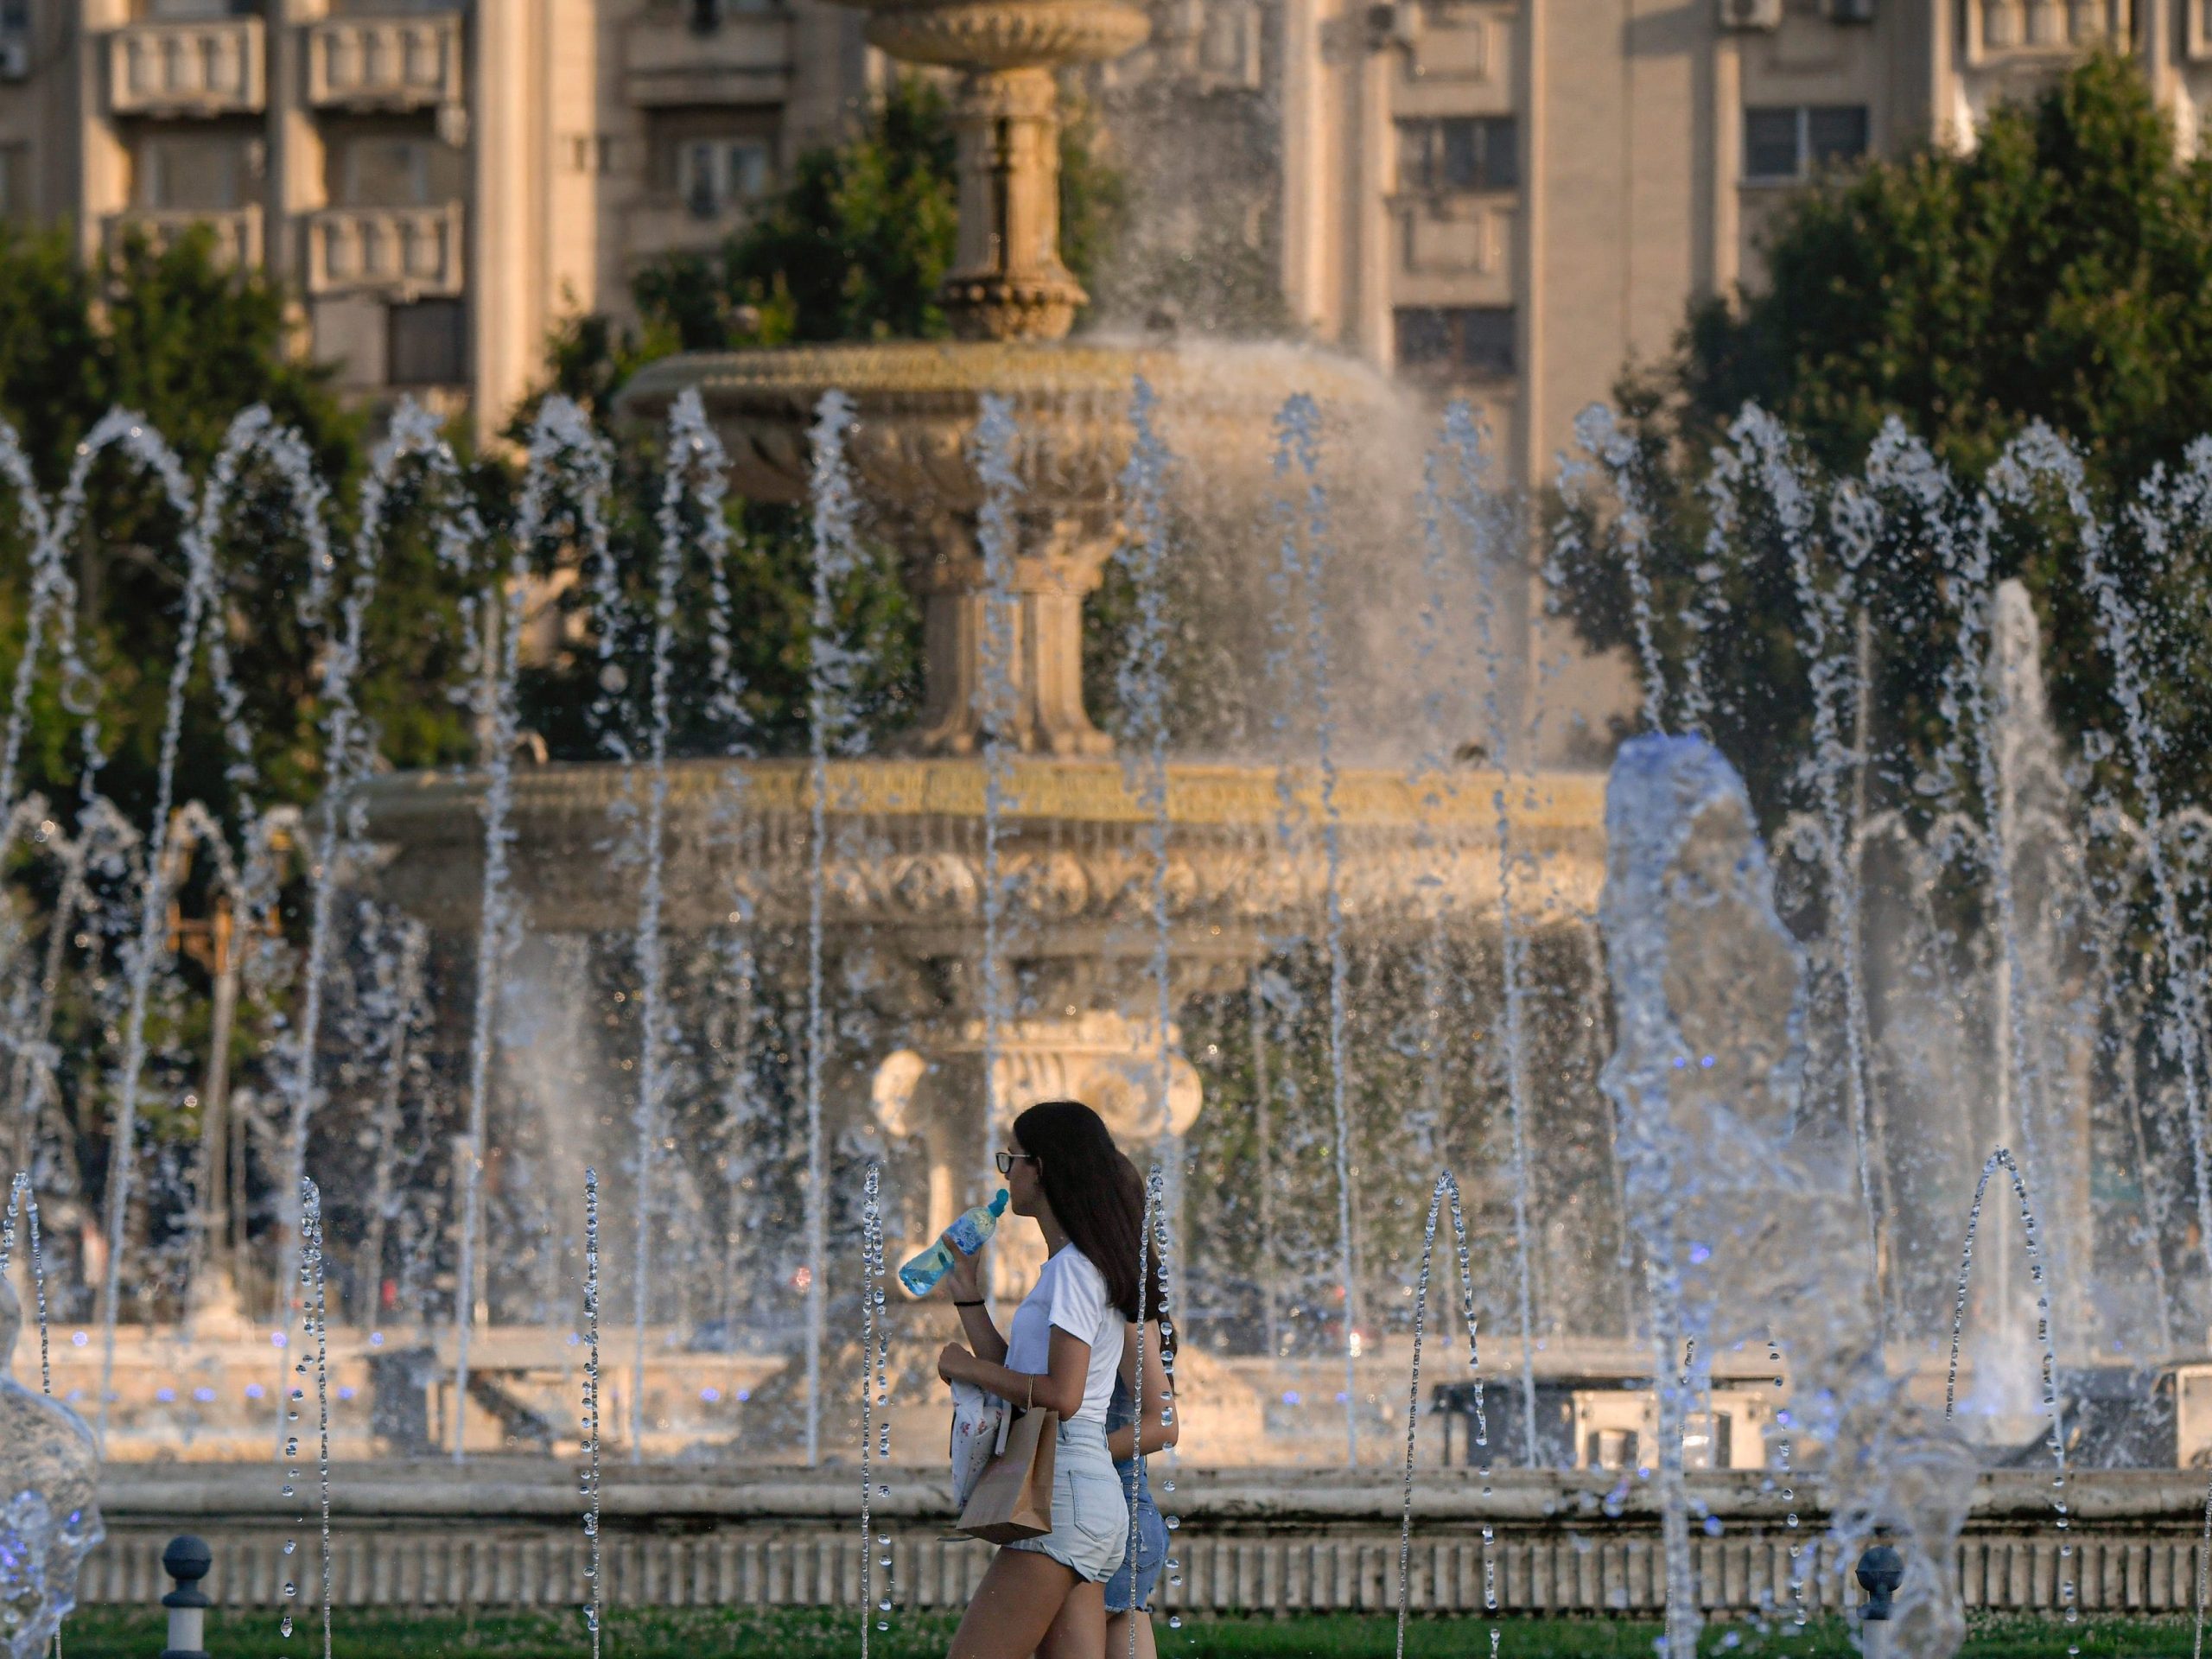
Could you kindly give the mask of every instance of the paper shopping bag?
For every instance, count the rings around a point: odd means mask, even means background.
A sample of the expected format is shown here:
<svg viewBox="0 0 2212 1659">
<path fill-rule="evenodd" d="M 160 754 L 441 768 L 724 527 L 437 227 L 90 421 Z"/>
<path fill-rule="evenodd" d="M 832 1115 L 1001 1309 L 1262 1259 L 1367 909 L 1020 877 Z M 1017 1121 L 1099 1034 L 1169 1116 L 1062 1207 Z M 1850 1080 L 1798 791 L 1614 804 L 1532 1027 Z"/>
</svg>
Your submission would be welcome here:
<svg viewBox="0 0 2212 1659">
<path fill-rule="evenodd" d="M 1007 1432 L 1004 1447 L 984 1469 L 957 1523 L 959 1532 L 998 1545 L 1043 1535 L 1051 1531 L 1058 1415 L 1052 1411 L 1033 1408 L 1017 1416 Z"/>
</svg>

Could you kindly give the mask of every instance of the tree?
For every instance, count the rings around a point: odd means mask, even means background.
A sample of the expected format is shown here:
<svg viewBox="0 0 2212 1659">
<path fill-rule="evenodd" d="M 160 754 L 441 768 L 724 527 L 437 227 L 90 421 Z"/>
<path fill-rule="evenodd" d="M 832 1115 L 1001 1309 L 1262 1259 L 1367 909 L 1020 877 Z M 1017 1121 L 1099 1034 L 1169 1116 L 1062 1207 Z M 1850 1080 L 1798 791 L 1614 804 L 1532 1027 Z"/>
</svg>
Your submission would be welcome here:
<svg viewBox="0 0 2212 1659">
<path fill-rule="evenodd" d="M 79 444 L 111 408 L 137 412 L 172 446 L 195 486 L 203 480 L 238 410 L 260 404 L 299 435 L 334 496 L 333 537 L 343 544 L 350 492 L 363 466 L 365 415 L 340 403 L 329 369 L 299 354 L 283 289 L 259 272 L 235 270 L 218 256 L 211 232 L 199 228 L 163 245 L 135 235 L 90 262 L 80 259 L 66 229 L 31 232 L 0 226 L 0 414 L 20 438 L 41 490 L 54 498 L 67 480 Z M 175 515 L 152 480 L 116 457 L 97 464 L 72 566 L 88 664 L 101 684 L 101 721 L 109 760 L 99 785 L 130 812 L 149 801 L 183 584 Z M 302 619 L 298 604 L 307 571 L 305 543 L 283 506 L 282 480 L 258 466 L 241 476 L 217 557 L 226 575 L 226 627 L 265 793 L 281 800 L 308 798 L 321 783 L 315 696 L 324 620 Z M 387 751 L 404 764 L 457 754 L 466 734 L 449 710 L 424 707 L 418 688 L 441 679 L 460 647 L 450 629 L 424 625 L 446 602 L 427 550 L 400 536 L 391 545 L 381 602 L 371 618 L 364 710 L 384 728 Z M 196 683 L 188 702 L 178 797 L 227 805 L 221 730 L 213 699 Z M 50 673 L 42 682 L 27 756 L 27 785 L 66 796 L 75 784 L 74 720 L 60 708 Z M 0 587 L 0 658 L 19 648 L 26 595 L 20 581 Z M 22 522 L 9 512 L 0 530 L 16 570 L 28 568 Z"/>
<path fill-rule="evenodd" d="M 1662 365 L 1625 373 L 1617 395 L 1652 530 L 1646 563 L 1656 640 L 1677 689 L 1687 677 L 1700 582 L 1726 607 L 1727 626 L 1705 633 L 1701 670 L 1716 703 L 1714 725 L 1770 816 L 1789 791 L 1789 757 L 1803 753 L 1810 708 L 1799 595 L 1780 538 L 1755 506 L 1716 569 L 1707 541 L 1713 510 L 1699 485 L 1742 407 L 1752 402 L 1787 423 L 1815 478 L 1856 474 L 1885 421 L 1898 419 L 1967 484 L 1980 480 L 2010 441 L 2039 421 L 2066 435 L 2085 452 L 2092 492 L 2108 513 L 2157 468 L 2177 464 L 2191 439 L 2212 431 L 2212 162 L 2183 159 L 2133 65 L 2109 55 L 2090 60 L 2037 99 L 1995 110 L 1970 151 L 1939 146 L 1827 176 L 1783 211 L 1767 243 L 1763 287 L 1694 307 L 1676 353 Z M 1901 787 L 1929 761 L 1955 618 L 1942 573 L 1909 521 L 1880 545 L 1853 585 L 1871 619 L 1879 728 L 1902 747 Z M 2163 666 L 2152 701 L 2179 738 L 2164 758 L 2170 785 L 2198 796 L 2212 776 L 2212 716 L 2192 690 L 2207 667 L 2202 549 L 2189 540 L 2162 563 L 2130 543 L 2125 530 L 2109 553 L 2145 602 Z M 1997 574 L 2023 576 L 2041 612 L 2056 713 L 2074 730 L 2113 724 L 2109 664 L 2098 646 L 2071 520 L 2046 508 L 2005 527 Z M 1586 642 L 1604 649 L 1633 643 L 1635 605 L 1621 559 L 1557 560 L 1563 601 Z M 1567 545 L 1619 552 L 1616 529 L 1579 510 L 1567 514 Z"/>
</svg>

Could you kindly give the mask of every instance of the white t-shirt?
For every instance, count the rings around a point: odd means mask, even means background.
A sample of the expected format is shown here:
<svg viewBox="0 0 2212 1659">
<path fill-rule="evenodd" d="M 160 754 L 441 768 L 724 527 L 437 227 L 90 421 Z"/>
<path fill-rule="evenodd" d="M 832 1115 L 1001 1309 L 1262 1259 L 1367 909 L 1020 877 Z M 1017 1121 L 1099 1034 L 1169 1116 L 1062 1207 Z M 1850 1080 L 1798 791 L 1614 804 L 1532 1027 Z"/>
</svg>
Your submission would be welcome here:
<svg viewBox="0 0 2212 1659">
<path fill-rule="evenodd" d="M 1050 1331 L 1055 1326 L 1089 1344 L 1090 1355 L 1082 1408 L 1069 1421 L 1103 1424 L 1122 1356 L 1124 1318 L 1111 1303 L 1104 1280 L 1096 1265 L 1071 1243 L 1047 1259 L 1036 1285 L 1018 1308 L 1013 1321 L 1006 1364 L 1013 1371 L 1041 1376 L 1050 1372 Z"/>
</svg>

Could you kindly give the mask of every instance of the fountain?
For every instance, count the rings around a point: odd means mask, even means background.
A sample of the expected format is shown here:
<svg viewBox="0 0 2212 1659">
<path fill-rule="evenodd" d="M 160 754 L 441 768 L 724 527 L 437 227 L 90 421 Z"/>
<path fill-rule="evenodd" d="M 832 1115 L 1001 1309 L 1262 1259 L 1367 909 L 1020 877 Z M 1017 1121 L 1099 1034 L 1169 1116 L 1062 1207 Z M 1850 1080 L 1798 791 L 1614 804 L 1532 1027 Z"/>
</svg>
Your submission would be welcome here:
<svg viewBox="0 0 2212 1659">
<path fill-rule="evenodd" d="M 432 1483 L 340 1456 L 573 1448 L 588 1466 L 538 1504 L 580 1528 L 577 1573 L 531 1580 L 598 1617 L 669 1503 L 704 1503 L 775 1598 L 834 1597 L 839 1562 L 887 1618 L 893 1601 L 949 1593 L 925 1480 L 942 1414 L 922 1316 L 878 1299 L 887 1251 L 903 1252 L 995 1185 L 987 1160 L 1008 1119 L 1038 1097 L 1096 1104 L 1141 1163 L 1155 1164 L 1147 1250 L 1175 1263 L 1186 1537 L 1248 1529 L 1256 1584 L 1376 1550 L 1402 1616 L 1417 1605 L 1656 1611 L 1686 1652 L 1701 1603 L 1800 1622 L 1834 1602 L 1837 1548 L 1900 1538 L 1899 1648 L 1930 1656 L 1955 1646 L 1958 1550 L 2048 1549 L 2086 1598 L 2121 1570 L 2072 1572 L 2081 1470 L 2107 1445 L 2075 1406 L 2118 1349 L 2175 1401 L 2204 1282 L 2174 1228 L 2204 1162 L 2196 924 L 2208 822 L 2147 769 L 2165 743 L 2143 702 L 2131 601 L 2094 570 L 2137 777 L 2069 754 L 2044 698 L 2032 605 L 2000 568 L 1990 527 L 2038 480 L 2079 482 L 2048 435 L 2023 443 L 1987 490 L 1960 486 L 1899 431 L 1855 479 L 1816 477 L 1775 422 L 1746 410 L 1712 479 L 1717 522 L 1772 526 L 1809 680 L 1808 750 L 1764 841 L 1740 782 L 1697 732 L 1713 721 L 1696 653 L 1670 664 L 1667 640 L 1710 641 L 1727 613 L 1712 577 L 1672 621 L 1655 613 L 1656 525 L 1615 423 L 1581 423 L 1629 580 L 1636 675 L 1652 733 L 1597 772 L 1536 772 L 1544 667 L 1516 661 L 1526 526 L 1449 410 L 1420 499 L 1420 619 L 1382 592 L 1402 527 L 1350 497 L 1402 411 L 1376 375 L 1290 346 L 1065 339 L 1083 297 L 1055 248 L 1056 73 L 1141 38 L 1118 0 L 882 0 L 869 38 L 906 60 L 950 67 L 957 100 L 961 243 L 942 298 L 957 338 L 673 358 L 643 372 L 624 410 L 668 435 L 667 467 L 637 569 L 619 571 L 609 448 L 573 404 L 549 403 L 504 537 L 474 523 L 437 435 L 404 415 L 374 476 L 416 468 L 445 567 L 479 585 L 464 623 L 483 756 L 474 770 L 378 774 L 354 702 L 365 614 L 384 551 L 372 505 L 347 563 L 323 552 L 327 798 L 222 820 L 194 802 L 134 829 L 96 792 L 79 808 L 13 798 L 20 720 L 0 748 L 0 809 L 10 849 L 52 872 L 0 902 L 0 1024 L 16 1116 L 1 1141 L 51 1203 L 66 1278 L 101 1287 L 67 1309 L 55 1384 L 113 1406 L 117 1453 L 266 1454 L 270 1338 L 282 1466 L 239 1505 L 280 1506 L 296 1552 L 310 1526 L 300 1423 L 317 1385 L 318 1491 L 343 1524 L 363 1508 L 388 1535 Z M 744 749 L 722 492 L 812 509 L 811 649 L 805 753 Z M 1942 573 L 1940 734 L 1899 784 L 1872 738 L 1867 584 L 1900 536 Z M 918 721 L 883 753 L 863 753 L 840 578 L 887 551 L 919 601 L 926 696 Z M 524 727 L 524 605 L 540 553 L 576 550 L 594 759 L 548 763 Z M 207 610 L 223 594 L 218 533 L 230 472 L 198 498 L 152 435 L 121 416 L 103 440 L 154 468 L 185 540 L 189 625 L 163 712 L 172 731 L 213 667 Z M 240 1040 L 188 1071 L 180 912 L 194 852 L 257 941 L 216 1026 Z M 1181 743 L 1176 653 L 1194 632 L 1265 632 L 1257 719 L 1215 752 Z M 111 1099 L 126 1139 L 193 1125 L 198 1173 L 150 1155 L 110 1159 L 112 1214 L 73 1215 L 65 1107 Z M 21 709 L 39 682 L 79 676 L 60 531 L 41 531 Z M 1111 579 L 1133 593 L 1115 720 L 1102 725 L 1084 699 L 1085 604 Z M 1984 1268 L 1950 1281 L 1974 1172 L 1999 1144 L 2014 1213 L 1977 1211 Z M 257 925 L 273 912 L 278 831 L 308 853 L 302 940 Z M 1233 571 L 1263 620 L 1175 611 L 1179 575 Z M 1412 738 L 1348 713 L 1363 676 L 1420 693 Z M 202 1303 L 254 1297 L 252 1223 L 275 1243 L 273 1331 Z M 1178 1554 L 1170 1592 L 1236 1598 L 1215 1540 Z M 2205 511 L 2212 461 L 2129 532 L 2148 543 Z M 1978 1465 L 2034 1464 L 1993 1544 Z M 1429 1299 L 1443 1204 L 1459 1301 L 1440 1314 Z M 1361 1463 L 1348 1475 L 1190 1472 L 1192 1465 Z M 287 454 L 265 418 L 240 417 L 231 458 Z M 94 1009 L 113 1033 L 73 1053 L 55 1010 Z M 1021 1290 L 1034 1261 L 995 1249 L 995 1294 Z M 324 1528 L 322 1613 L 347 1593 Z M 711 1459 L 714 1481 L 622 1465 Z M 290 475 L 295 511 L 320 514 L 311 477 Z"/>
<path fill-rule="evenodd" d="M 825 557 L 864 535 L 893 547 L 924 612 L 926 704 L 900 754 L 849 759 L 839 726 L 811 760 L 656 760 L 651 792 L 654 925 L 694 936 L 742 918 L 764 965 L 808 985 L 809 1186 L 823 1179 L 817 1096 L 831 1092 L 830 1137 L 862 1127 L 920 1150 L 895 1188 L 908 1236 L 944 1226 L 988 1179 L 992 1137 L 1029 1101 L 1065 1095 L 1091 1102 L 1133 1152 L 1187 1132 L 1203 1100 L 1173 1009 L 1241 987 L 1274 938 L 1320 937 L 1331 912 L 1377 937 L 1428 926 L 1446 892 L 1464 918 L 1497 914 L 1503 832 L 1544 872 L 1515 901 L 1532 929 L 1589 909 L 1599 870 L 1595 779 L 1465 779 L 1445 791 L 1388 772 L 1327 766 L 1294 778 L 1287 814 L 1272 766 L 1161 763 L 1156 788 L 1128 775 L 1082 698 L 1082 609 L 1122 541 L 1134 387 L 1147 387 L 1163 448 L 1246 510 L 1271 493 L 1262 431 L 1288 396 L 1311 397 L 1310 448 L 1391 418 L 1393 394 L 1362 365 L 1285 346 L 1130 346 L 1062 340 L 1084 296 L 1057 255 L 1057 70 L 1129 50 L 1146 32 L 1141 12 L 1110 1 L 1001 0 L 991 4 L 872 4 L 868 38 L 896 57 L 958 69 L 959 253 L 940 297 L 960 339 L 679 356 L 643 370 L 622 394 L 630 417 L 658 421 L 695 396 L 728 455 L 732 486 L 762 502 L 850 500 L 817 524 Z M 588 878 L 609 810 L 637 785 L 623 767 L 541 766 L 517 772 L 505 805 L 519 850 L 502 869 L 528 931 L 577 934 L 619 927 L 627 875 Z M 385 849 L 379 884 L 420 919 L 473 931 L 485 865 L 473 842 L 483 780 L 423 776 L 372 785 L 372 836 Z M 820 1024 L 819 989 L 829 979 L 853 990 L 886 1039 L 855 1048 Z M 978 456 L 978 429 L 993 404 L 1008 423 L 996 505 Z M 819 1209 L 809 1209 L 809 1284 L 821 1285 Z M 1032 1267 L 1006 1250 L 1000 1294 L 1015 1292 Z M 772 938 L 804 934 L 808 958 L 775 961 Z M 1319 549 L 1300 576 L 1320 622 Z M 866 1068 L 866 1121 L 854 1112 L 853 1066 Z"/>
</svg>

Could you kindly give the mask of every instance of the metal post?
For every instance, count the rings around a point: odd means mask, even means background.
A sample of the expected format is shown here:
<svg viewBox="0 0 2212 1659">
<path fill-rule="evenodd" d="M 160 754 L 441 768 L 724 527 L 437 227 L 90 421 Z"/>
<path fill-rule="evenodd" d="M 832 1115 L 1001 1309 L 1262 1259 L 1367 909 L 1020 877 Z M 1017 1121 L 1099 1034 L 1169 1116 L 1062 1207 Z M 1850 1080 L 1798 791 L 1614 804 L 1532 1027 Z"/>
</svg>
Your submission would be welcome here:
<svg viewBox="0 0 2212 1659">
<path fill-rule="evenodd" d="M 1856 1580 L 1867 1596 L 1858 1614 L 1861 1622 L 1861 1650 L 1865 1659 L 1890 1659 L 1894 1651 L 1892 1624 L 1895 1615 L 1892 1596 L 1904 1580 L 1904 1562 L 1898 1551 L 1886 1541 L 1887 1532 L 1878 1530 L 1875 1541 L 1862 1553 L 1855 1570 Z"/>
<path fill-rule="evenodd" d="M 162 1557 L 162 1568 L 175 1582 L 175 1587 L 161 1599 L 168 1612 L 168 1645 L 159 1659 L 210 1659 L 204 1648 L 206 1610 L 212 1605 L 200 1585 L 213 1566 L 209 1546 L 196 1537 L 183 1535 L 170 1541 Z"/>
</svg>

